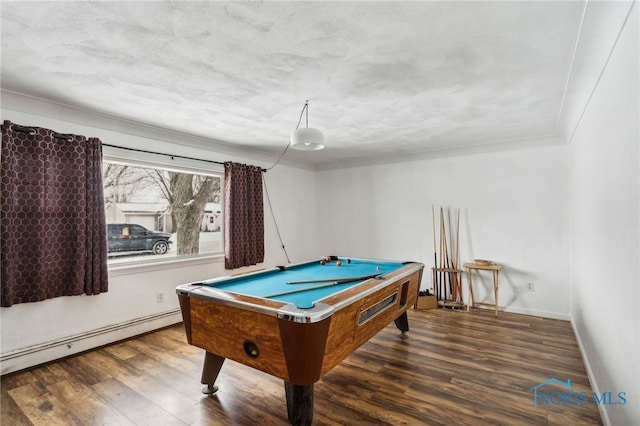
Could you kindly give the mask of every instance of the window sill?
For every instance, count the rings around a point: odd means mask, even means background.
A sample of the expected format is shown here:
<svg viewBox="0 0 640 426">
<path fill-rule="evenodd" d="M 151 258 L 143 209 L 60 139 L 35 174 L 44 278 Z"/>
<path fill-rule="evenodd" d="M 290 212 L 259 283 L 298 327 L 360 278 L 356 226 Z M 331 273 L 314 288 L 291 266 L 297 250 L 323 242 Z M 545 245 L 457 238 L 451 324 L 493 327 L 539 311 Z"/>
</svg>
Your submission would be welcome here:
<svg viewBox="0 0 640 426">
<path fill-rule="evenodd" d="M 211 253 L 202 255 L 178 257 L 170 260 L 143 260 L 122 264 L 108 265 L 109 276 L 114 276 L 127 275 L 133 273 L 141 273 L 151 271 L 155 271 L 167 269 L 173 269 L 177 267 L 185 267 L 203 264 L 220 263 L 224 262 L 224 253 Z"/>
</svg>

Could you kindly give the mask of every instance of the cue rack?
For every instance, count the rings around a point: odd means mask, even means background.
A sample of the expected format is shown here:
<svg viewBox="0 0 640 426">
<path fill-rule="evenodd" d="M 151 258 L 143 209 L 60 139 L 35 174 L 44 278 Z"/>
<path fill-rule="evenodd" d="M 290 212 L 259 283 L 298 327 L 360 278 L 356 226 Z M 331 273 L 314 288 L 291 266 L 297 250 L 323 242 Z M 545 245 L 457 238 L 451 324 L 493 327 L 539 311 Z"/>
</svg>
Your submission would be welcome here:
<svg viewBox="0 0 640 426">
<path fill-rule="evenodd" d="M 434 267 L 432 267 L 432 285 L 439 307 L 454 308 L 464 308 L 462 293 L 462 272 L 459 268 L 459 242 L 460 208 L 439 207 L 438 225 L 436 225 L 436 209 L 432 205 L 433 240 L 434 250 Z"/>
</svg>

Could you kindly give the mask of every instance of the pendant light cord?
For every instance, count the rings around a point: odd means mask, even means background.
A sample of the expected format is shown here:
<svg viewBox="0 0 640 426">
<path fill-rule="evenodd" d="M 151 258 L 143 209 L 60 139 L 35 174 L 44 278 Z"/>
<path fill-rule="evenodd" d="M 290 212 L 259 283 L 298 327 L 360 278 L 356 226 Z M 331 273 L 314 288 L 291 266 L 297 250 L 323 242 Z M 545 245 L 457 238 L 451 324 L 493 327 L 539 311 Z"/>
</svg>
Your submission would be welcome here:
<svg viewBox="0 0 640 426">
<path fill-rule="evenodd" d="M 291 263 L 285 246 L 281 236 L 274 212 L 272 206 L 268 191 L 266 180 L 266 173 L 263 173 L 263 185 L 265 194 L 267 199 L 267 203 L 273 219 L 277 235 L 280 242 L 281 247 L 286 257 L 287 263 Z M 306 124 L 308 128 L 308 104 L 309 100 L 306 100 L 304 105 L 301 111 L 298 122 L 295 129 L 296 131 L 299 127 L 304 113 L 307 112 L 306 117 Z M 265 172 L 274 168 L 280 161 L 291 145 L 291 139 L 277 160 L 272 166 L 262 170 Z"/>
<path fill-rule="evenodd" d="M 266 180 L 266 174 L 263 173 L 263 185 L 265 194 L 267 199 L 267 203 L 272 216 L 276 231 L 279 240 L 287 261 L 287 263 L 291 263 L 285 246 L 282 239 L 276 219 L 272 206 L 267 187 Z"/>
</svg>

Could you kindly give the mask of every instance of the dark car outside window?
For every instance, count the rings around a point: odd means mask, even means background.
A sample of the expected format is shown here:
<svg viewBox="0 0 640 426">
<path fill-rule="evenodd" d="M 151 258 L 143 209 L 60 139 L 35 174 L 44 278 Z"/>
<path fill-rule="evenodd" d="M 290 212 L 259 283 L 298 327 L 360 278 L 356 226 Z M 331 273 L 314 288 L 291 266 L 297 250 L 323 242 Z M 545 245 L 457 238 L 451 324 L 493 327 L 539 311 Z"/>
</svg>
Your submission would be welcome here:
<svg viewBox="0 0 640 426">
<path fill-rule="evenodd" d="M 164 254 L 168 252 L 172 241 L 170 241 L 171 234 L 152 231 L 136 224 L 108 224 L 108 252 L 114 254 L 125 254 L 131 252 L 151 252 L 155 254 Z"/>
</svg>

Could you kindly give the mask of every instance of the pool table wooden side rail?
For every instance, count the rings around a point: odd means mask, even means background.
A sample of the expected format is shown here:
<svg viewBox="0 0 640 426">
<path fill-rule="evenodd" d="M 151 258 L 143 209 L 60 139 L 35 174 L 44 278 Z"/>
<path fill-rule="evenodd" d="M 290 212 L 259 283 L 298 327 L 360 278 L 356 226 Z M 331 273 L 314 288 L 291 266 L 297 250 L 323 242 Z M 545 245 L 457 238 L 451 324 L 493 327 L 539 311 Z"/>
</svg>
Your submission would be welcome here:
<svg viewBox="0 0 640 426">
<path fill-rule="evenodd" d="M 337 311 L 332 317 L 326 345 L 324 359 L 320 376 L 325 374 L 389 324 L 401 316 L 416 302 L 421 281 L 423 268 L 419 267 L 408 275 L 402 276 L 390 286 L 385 287 L 345 308 Z M 396 293 L 398 296 L 394 304 L 381 312 L 363 324 L 359 324 L 358 317 L 369 307 Z M 399 274 L 388 274 L 387 280 L 398 278 Z M 368 280 L 372 283 L 363 283 L 367 285 L 374 284 L 376 280 Z M 331 304 L 331 297 L 325 301 Z"/>
</svg>

